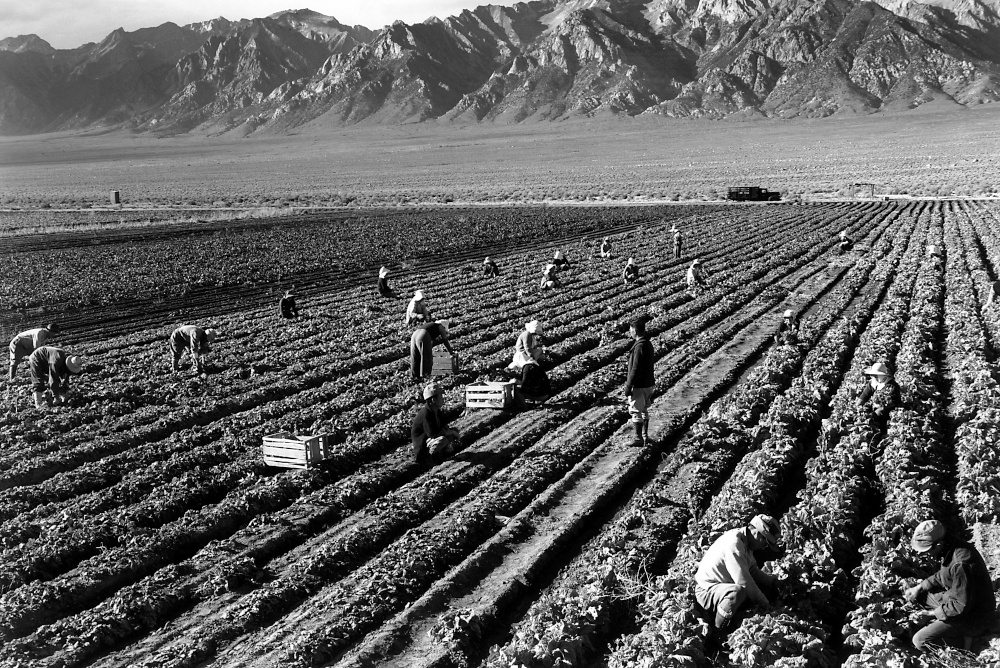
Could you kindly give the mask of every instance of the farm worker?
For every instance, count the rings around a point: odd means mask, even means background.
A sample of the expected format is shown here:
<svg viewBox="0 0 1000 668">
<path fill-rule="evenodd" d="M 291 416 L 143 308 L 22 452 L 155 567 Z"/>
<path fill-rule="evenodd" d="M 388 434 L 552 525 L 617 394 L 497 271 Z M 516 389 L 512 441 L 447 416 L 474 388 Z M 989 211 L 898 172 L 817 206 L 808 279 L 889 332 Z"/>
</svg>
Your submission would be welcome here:
<svg viewBox="0 0 1000 668">
<path fill-rule="evenodd" d="M 556 250 L 552 260 L 552 264 L 558 269 L 564 268 L 569 269 L 571 268 L 570 264 L 568 260 L 565 256 L 560 250 Z"/>
<path fill-rule="evenodd" d="M 998 297 L 1000 297 L 1000 280 L 996 280 L 991 285 L 990 292 L 985 306 L 989 306 L 997 302 Z"/>
<path fill-rule="evenodd" d="M 377 288 L 380 295 L 387 298 L 394 298 L 395 294 L 390 287 L 388 283 L 388 276 L 390 272 L 388 268 L 383 265 L 380 269 L 377 284 Z"/>
<path fill-rule="evenodd" d="M 296 301 L 296 296 L 292 290 L 287 290 L 284 295 L 279 301 L 279 309 L 281 317 L 287 319 L 297 318 L 299 314 Z"/>
<path fill-rule="evenodd" d="M 650 318 L 646 315 L 638 317 L 630 323 L 630 333 L 635 340 L 630 352 L 628 371 L 624 393 L 628 403 L 628 409 L 636 433 L 632 445 L 641 446 L 648 439 L 649 415 L 648 411 L 654 387 L 654 350 L 646 331 L 646 324 Z"/>
<path fill-rule="evenodd" d="M 682 235 L 680 230 L 676 228 L 672 229 L 673 235 L 673 257 L 678 260 L 681 256 L 682 248 Z"/>
<path fill-rule="evenodd" d="M 723 632 L 729 629 L 737 612 L 747 601 L 767 609 L 770 603 L 760 587 L 772 588 L 779 583 L 775 576 L 762 572 L 758 567 L 753 552 L 776 547 L 780 536 L 780 524 L 771 516 L 758 514 L 746 526 L 726 531 L 710 546 L 699 564 L 695 577 L 695 595 L 697 603 L 714 619 L 714 626 Z"/>
<path fill-rule="evenodd" d="M 54 322 L 43 327 L 24 331 L 14 336 L 10 342 L 9 349 L 10 356 L 9 363 L 9 379 L 14 381 L 17 366 L 33 352 L 47 343 L 53 336 L 60 333 L 60 327 Z"/>
<path fill-rule="evenodd" d="M 439 320 L 439 321 L 422 324 L 415 329 L 411 336 L 410 352 L 411 356 L 411 373 L 414 380 L 418 380 L 422 377 L 431 375 L 433 364 L 433 345 L 437 342 L 443 342 L 448 351 L 454 356 L 455 352 L 448 339 L 450 324 L 448 320 Z"/>
<path fill-rule="evenodd" d="M 869 376 L 869 381 L 859 395 L 857 401 L 858 405 L 863 405 L 871 400 L 873 405 L 875 414 L 881 417 L 890 409 L 899 403 L 899 389 L 888 368 L 885 364 L 880 362 L 873 365 L 864 371 L 865 375 Z"/>
<path fill-rule="evenodd" d="M 914 634 L 912 641 L 915 648 L 922 651 L 931 646 L 982 635 L 995 623 L 996 615 L 995 595 L 990 574 L 981 554 L 970 543 L 948 536 L 943 524 L 936 520 L 926 520 L 917 525 L 911 540 L 911 548 L 922 555 L 940 558 L 940 568 L 936 573 L 903 592 L 905 600 L 922 605 L 933 614 L 933 620 Z"/>
<path fill-rule="evenodd" d="M 404 322 L 408 325 L 418 324 L 424 322 L 430 322 L 431 318 L 431 312 L 424 299 L 424 293 L 420 290 L 416 290 L 411 300 L 408 305 Z"/>
<path fill-rule="evenodd" d="M 639 269 L 634 260 L 634 258 L 630 257 L 627 262 L 623 270 L 623 274 L 622 275 L 626 285 L 633 285 L 638 282 L 639 276 Z"/>
<path fill-rule="evenodd" d="M 841 230 L 839 234 L 839 249 L 840 255 L 849 250 L 853 247 L 853 242 L 847 234 L 845 230 Z"/>
<path fill-rule="evenodd" d="M 793 311 L 789 309 L 784 311 L 781 323 L 779 325 L 774 336 L 775 345 L 794 345 L 798 341 L 799 324 L 794 315 Z"/>
<path fill-rule="evenodd" d="M 65 403 L 70 387 L 69 376 L 82 373 L 84 361 L 82 356 L 70 355 L 63 349 L 50 346 L 42 346 L 33 351 L 28 358 L 35 407 L 41 409 L 45 407 L 45 392 L 51 390 L 55 404 Z"/>
<path fill-rule="evenodd" d="M 483 273 L 485 277 L 499 277 L 500 274 L 498 266 L 494 260 L 487 256 L 484 260 L 483 265 Z"/>
<path fill-rule="evenodd" d="M 215 339 L 218 332 L 214 329 L 205 329 L 192 325 L 184 325 L 174 330 L 170 337 L 170 346 L 172 353 L 172 369 L 175 371 L 179 370 L 179 360 L 185 351 L 189 352 L 194 362 L 196 370 L 200 373 L 204 372 L 203 356 L 212 351 L 211 344 Z"/>
<path fill-rule="evenodd" d="M 520 371 L 524 365 L 532 361 L 538 361 L 542 358 L 544 351 L 541 341 L 543 330 L 542 324 L 537 320 L 533 320 L 525 324 L 525 329 L 519 335 L 514 347 L 513 361 L 508 365 L 508 369 Z"/>
<path fill-rule="evenodd" d="M 429 455 L 435 458 L 452 452 L 459 435 L 457 430 L 446 426 L 441 410 L 443 403 L 443 393 L 440 387 L 432 382 L 423 388 L 423 404 L 416 413 L 411 424 L 411 438 L 412 456 L 414 463 L 421 464 L 427 463 Z"/>
<path fill-rule="evenodd" d="M 539 286 L 542 290 L 553 289 L 560 286 L 556 276 L 557 270 L 556 265 L 548 262 L 543 270 L 543 276 Z"/>
<path fill-rule="evenodd" d="M 600 256 L 603 258 L 611 258 L 611 247 L 610 238 L 607 236 L 605 236 L 602 241 L 600 248 Z"/>
<path fill-rule="evenodd" d="M 941 253 L 939 247 L 935 245 L 928 245 L 928 256 L 931 258 L 935 268 L 940 268 L 942 261 Z"/>
<path fill-rule="evenodd" d="M 695 259 L 687 270 L 686 279 L 687 285 L 689 289 L 693 289 L 696 287 L 702 287 L 706 285 L 707 274 L 701 265 L 700 259 Z"/>
</svg>

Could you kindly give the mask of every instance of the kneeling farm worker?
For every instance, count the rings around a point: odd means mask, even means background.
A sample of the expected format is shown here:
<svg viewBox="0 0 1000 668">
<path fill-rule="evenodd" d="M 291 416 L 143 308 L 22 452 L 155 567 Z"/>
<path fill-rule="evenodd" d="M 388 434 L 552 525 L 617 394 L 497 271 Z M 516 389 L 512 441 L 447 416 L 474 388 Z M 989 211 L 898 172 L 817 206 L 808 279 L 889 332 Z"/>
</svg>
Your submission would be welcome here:
<svg viewBox="0 0 1000 668">
<path fill-rule="evenodd" d="M 655 383 L 654 376 L 654 350 L 645 328 L 650 316 L 637 317 L 630 325 L 630 333 L 635 340 L 630 352 L 628 372 L 624 394 L 628 402 L 629 411 L 635 431 L 633 445 L 642 446 L 648 439 L 649 415 L 648 411 Z"/>
<path fill-rule="evenodd" d="M 203 356 L 212 351 L 211 344 L 215 339 L 218 332 L 214 329 L 205 329 L 192 325 L 183 325 L 173 331 L 170 338 L 170 346 L 172 354 L 172 369 L 175 371 L 179 370 L 179 361 L 185 351 L 189 352 L 194 362 L 195 367 L 198 373 L 204 372 Z"/>
<path fill-rule="evenodd" d="M 454 451 L 454 447 L 458 440 L 458 431 L 446 425 L 441 410 L 443 403 L 443 392 L 438 385 L 431 383 L 423 388 L 423 404 L 416 413 L 411 424 L 411 444 L 413 461 L 418 464 L 425 464 L 431 459 L 440 459 Z"/>
<path fill-rule="evenodd" d="M 28 358 L 35 407 L 41 409 L 45 407 L 45 391 L 51 391 L 54 403 L 58 405 L 66 402 L 70 388 L 69 375 L 77 375 L 83 372 L 84 359 L 80 356 L 69 355 L 64 349 L 48 346 L 42 346 L 34 351 Z"/>
</svg>

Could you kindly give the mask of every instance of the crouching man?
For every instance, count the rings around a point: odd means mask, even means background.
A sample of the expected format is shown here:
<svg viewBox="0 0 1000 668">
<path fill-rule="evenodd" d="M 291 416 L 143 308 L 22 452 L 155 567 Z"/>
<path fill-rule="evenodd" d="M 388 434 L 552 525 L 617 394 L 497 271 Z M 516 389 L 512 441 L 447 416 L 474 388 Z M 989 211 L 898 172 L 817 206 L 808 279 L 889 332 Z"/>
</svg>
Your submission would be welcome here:
<svg viewBox="0 0 1000 668">
<path fill-rule="evenodd" d="M 411 441 L 413 462 L 422 465 L 441 460 L 447 455 L 452 453 L 458 441 L 458 431 L 446 425 L 441 410 L 443 403 L 443 393 L 440 387 L 433 383 L 424 386 L 423 395 L 424 403 L 419 409 L 413 419 L 411 426 Z"/>
<path fill-rule="evenodd" d="M 71 355 L 61 348 L 49 346 L 43 346 L 34 350 L 28 358 L 35 409 L 44 409 L 47 404 L 45 398 L 46 392 L 51 392 L 54 404 L 59 405 L 66 403 L 70 388 L 70 375 L 78 375 L 83 372 L 84 361 L 81 356 Z"/>
<path fill-rule="evenodd" d="M 775 576 L 762 572 L 758 567 L 753 552 L 777 547 L 781 529 L 774 518 L 766 515 L 756 515 L 747 526 L 727 531 L 712 544 L 700 562 L 695 578 L 696 585 L 695 594 L 698 603 L 714 622 L 716 628 L 724 632 L 730 630 L 737 612 L 747 601 L 766 610 L 771 606 L 761 587 L 774 588 L 779 584 Z"/>
</svg>

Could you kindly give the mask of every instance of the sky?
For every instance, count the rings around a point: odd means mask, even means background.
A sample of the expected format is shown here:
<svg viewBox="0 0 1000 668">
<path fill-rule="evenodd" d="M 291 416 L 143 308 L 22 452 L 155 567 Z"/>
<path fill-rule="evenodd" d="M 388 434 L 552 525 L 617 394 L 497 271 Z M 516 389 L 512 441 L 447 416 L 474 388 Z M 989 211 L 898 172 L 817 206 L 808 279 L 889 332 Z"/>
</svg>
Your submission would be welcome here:
<svg viewBox="0 0 1000 668">
<path fill-rule="evenodd" d="M 77 47 L 88 42 L 97 42 L 121 26 L 127 31 L 156 26 L 171 21 L 179 25 L 203 21 L 221 16 L 231 20 L 262 17 L 284 10 L 307 8 L 332 17 L 347 25 L 363 25 L 372 29 L 378 29 L 397 20 L 415 24 L 431 16 L 443 18 L 483 4 L 514 5 L 514 0 L 174 0 L 166 3 L 162 0 L 0 0 L 0 38 L 29 34 L 36 34 L 56 48 L 65 49 Z M 303 4 L 289 5 L 290 1 Z"/>
</svg>

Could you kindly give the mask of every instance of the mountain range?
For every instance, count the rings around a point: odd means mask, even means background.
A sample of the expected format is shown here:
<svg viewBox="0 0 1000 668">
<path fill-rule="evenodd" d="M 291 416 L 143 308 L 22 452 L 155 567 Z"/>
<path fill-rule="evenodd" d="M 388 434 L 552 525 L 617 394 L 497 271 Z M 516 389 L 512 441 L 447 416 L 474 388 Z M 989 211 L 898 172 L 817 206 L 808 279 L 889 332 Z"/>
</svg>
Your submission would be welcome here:
<svg viewBox="0 0 1000 668">
<path fill-rule="evenodd" d="M 469 122 L 515 123 L 598 115 L 696 117 L 816 117 L 907 110 L 935 100 L 958 107 L 1000 101 L 1000 0 L 632 0 L 534 0 L 509 6 L 484 5 L 444 19 L 432 18 L 417 24 L 394 23 L 379 30 L 347 25 L 307 9 L 233 22 L 223 18 L 182 26 L 171 23 L 130 32 L 118 28 L 99 43 L 59 51 L 34 34 L 0 40 L 0 135 L 95 127 L 125 128 L 159 134 L 285 132 L 304 125 L 338 127 L 360 123 Z"/>
</svg>

